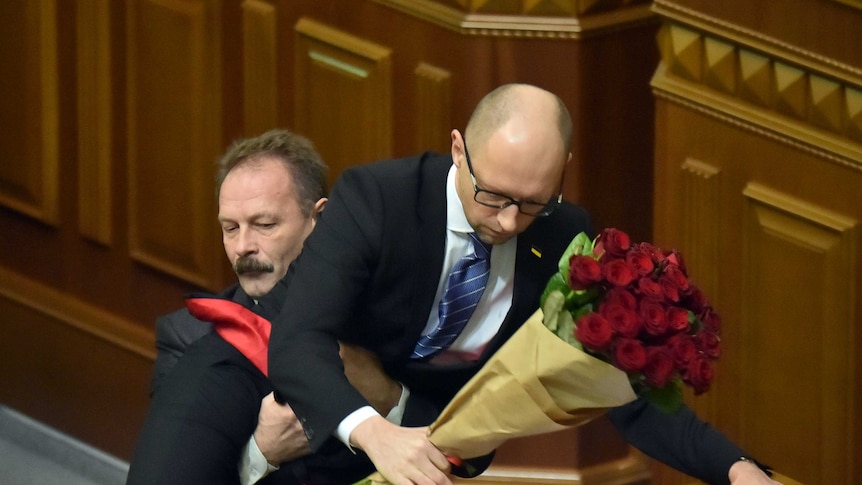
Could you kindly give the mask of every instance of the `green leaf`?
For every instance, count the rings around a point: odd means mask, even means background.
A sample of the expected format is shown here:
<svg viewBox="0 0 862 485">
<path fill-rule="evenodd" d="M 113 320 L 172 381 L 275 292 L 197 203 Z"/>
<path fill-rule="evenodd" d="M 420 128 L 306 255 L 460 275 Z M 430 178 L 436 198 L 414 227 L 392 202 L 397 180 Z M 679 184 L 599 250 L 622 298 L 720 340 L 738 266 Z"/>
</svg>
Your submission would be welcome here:
<svg viewBox="0 0 862 485">
<path fill-rule="evenodd" d="M 561 312 L 567 313 L 563 308 L 565 298 L 562 292 L 555 290 L 549 293 L 542 305 L 543 317 L 543 321 L 546 327 L 550 329 L 551 331 L 556 332 L 558 327 L 558 322 Z"/>
<path fill-rule="evenodd" d="M 559 273 L 556 273 L 550 278 L 540 299 L 540 307 L 544 309 L 547 297 L 553 292 L 559 292 L 562 296 L 571 291 L 570 290 L 567 284 L 565 277 Z"/>
<path fill-rule="evenodd" d="M 683 403 L 683 396 L 677 381 L 673 381 L 661 389 L 649 388 L 641 394 L 662 411 L 669 414 L 673 414 L 677 412 Z"/>
<path fill-rule="evenodd" d="M 574 347 L 580 350 L 584 351 L 582 344 L 576 339 L 574 334 L 575 330 L 575 323 L 570 313 L 565 310 L 561 310 L 557 319 L 558 325 L 557 335 L 564 341 Z"/>
</svg>

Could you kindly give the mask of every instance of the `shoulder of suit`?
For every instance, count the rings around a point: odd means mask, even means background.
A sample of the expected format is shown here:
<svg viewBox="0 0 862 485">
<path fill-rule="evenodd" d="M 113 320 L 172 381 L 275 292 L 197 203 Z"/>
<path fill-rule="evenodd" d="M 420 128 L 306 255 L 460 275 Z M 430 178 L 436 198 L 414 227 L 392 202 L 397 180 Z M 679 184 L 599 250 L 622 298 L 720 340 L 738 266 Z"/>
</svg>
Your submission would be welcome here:
<svg viewBox="0 0 862 485">
<path fill-rule="evenodd" d="M 354 165 L 344 170 L 343 174 L 350 174 L 366 172 L 391 175 L 405 174 L 417 171 L 421 168 L 423 170 L 447 170 L 452 163 L 451 154 L 427 151 L 422 153 L 400 158 L 380 160 L 365 164 Z"/>
</svg>

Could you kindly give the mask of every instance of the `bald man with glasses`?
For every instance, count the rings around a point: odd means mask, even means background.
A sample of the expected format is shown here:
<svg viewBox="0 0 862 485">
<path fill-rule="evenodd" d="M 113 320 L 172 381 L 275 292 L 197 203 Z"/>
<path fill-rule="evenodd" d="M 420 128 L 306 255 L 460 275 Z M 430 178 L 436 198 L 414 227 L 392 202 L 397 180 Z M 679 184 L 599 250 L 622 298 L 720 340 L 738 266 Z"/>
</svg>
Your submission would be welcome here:
<svg viewBox="0 0 862 485">
<path fill-rule="evenodd" d="M 450 155 L 430 154 L 358 166 L 345 171 L 333 190 L 327 208 L 287 277 L 291 285 L 281 312 L 273 323 L 269 357 L 270 376 L 279 399 L 291 404 L 314 451 L 334 436 L 351 448 L 362 450 L 393 484 L 450 484 L 451 467 L 444 455 L 427 438 L 427 427 L 402 427 L 383 419 L 345 378 L 338 354 L 339 339 L 374 351 L 387 373 L 410 389 L 409 402 L 417 398 L 441 409 L 539 306 L 539 298 L 567 245 L 579 231 L 590 232 L 587 211 L 562 200 L 561 189 L 564 171 L 571 158 L 572 119 L 558 96 L 531 85 L 503 85 L 481 100 L 463 132 L 452 130 Z M 772 482 L 747 455 L 685 408 L 675 415 L 662 413 L 642 399 L 607 413 L 626 439 L 642 451 L 690 475 L 711 483 L 758 484 Z M 469 290 L 452 299 L 455 289 L 469 286 Z M 469 296 L 470 304 L 453 303 Z"/>
</svg>

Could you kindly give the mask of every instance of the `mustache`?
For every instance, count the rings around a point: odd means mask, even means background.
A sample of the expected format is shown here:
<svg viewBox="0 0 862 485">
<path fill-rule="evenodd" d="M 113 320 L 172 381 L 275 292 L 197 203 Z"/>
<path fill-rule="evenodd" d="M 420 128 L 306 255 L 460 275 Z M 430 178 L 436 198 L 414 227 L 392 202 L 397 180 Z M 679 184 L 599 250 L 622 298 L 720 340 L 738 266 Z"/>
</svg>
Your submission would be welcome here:
<svg viewBox="0 0 862 485">
<path fill-rule="evenodd" d="M 260 273 L 270 273 L 274 272 L 274 266 L 270 263 L 260 261 L 250 256 L 240 256 L 234 264 L 234 270 L 237 275 L 251 272 Z"/>
</svg>

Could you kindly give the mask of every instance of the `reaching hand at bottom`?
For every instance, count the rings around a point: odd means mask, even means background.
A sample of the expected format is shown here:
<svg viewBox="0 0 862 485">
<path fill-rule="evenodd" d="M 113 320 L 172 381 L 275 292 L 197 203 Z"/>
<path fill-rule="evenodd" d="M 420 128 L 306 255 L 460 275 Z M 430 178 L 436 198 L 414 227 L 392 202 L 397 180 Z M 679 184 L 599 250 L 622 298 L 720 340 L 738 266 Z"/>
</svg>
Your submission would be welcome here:
<svg viewBox="0 0 862 485">
<path fill-rule="evenodd" d="M 450 465 L 445 455 L 428 440 L 428 427 L 408 428 L 395 425 L 377 415 L 366 420 L 354 429 L 350 438 L 352 444 L 365 451 L 380 473 L 393 485 L 452 485 L 449 475 Z"/>
<path fill-rule="evenodd" d="M 290 406 L 281 404 L 275 401 L 273 392 L 263 398 L 258 420 L 258 425 L 254 433 L 254 439 L 264 456 L 271 465 L 278 466 L 284 462 L 304 456 L 310 453 L 310 448 L 302 426 Z"/>
<path fill-rule="evenodd" d="M 732 485 L 780 485 L 780 482 L 774 481 L 758 467 L 754 464 L 746 461 L 737 461 L 730 468 L 728 477 Z"/>
</svg>

